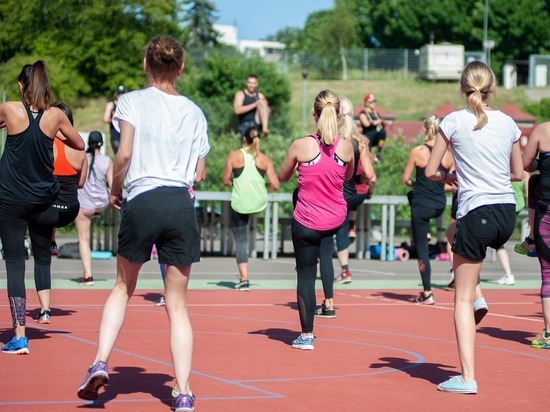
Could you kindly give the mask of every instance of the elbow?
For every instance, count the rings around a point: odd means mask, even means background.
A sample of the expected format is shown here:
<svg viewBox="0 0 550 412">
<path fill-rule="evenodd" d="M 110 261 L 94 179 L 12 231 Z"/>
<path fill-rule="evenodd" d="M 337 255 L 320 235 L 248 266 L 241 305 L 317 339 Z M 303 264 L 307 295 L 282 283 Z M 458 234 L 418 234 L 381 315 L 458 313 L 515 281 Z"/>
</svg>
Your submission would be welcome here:
<svg viewBox="0 0 550 412">
<path fill-rule="evenodd" d="M 516 182 L 524 180 L 523 179 L 523 172 L 521 173 L 511 173 L 510 177 L 512 182 Z"/>
<path fill-rule="evenodd" d="M 275 181 L 270 183 L 271 189 L 275 191 L 279 190 L 280 186 L 279 181 Z"/>
</svg>

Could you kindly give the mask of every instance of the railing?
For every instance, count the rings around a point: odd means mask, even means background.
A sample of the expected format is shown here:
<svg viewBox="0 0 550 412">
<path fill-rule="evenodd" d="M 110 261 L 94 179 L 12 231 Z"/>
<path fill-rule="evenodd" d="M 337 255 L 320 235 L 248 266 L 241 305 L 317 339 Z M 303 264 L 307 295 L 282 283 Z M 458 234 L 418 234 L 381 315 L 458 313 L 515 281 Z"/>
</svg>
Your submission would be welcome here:
<svg viewBox="0 0 550 412">
<path fill-rule="evenodd" d="M 408 200 L 406 196 L 374 196 L 366 201 L 357 210 L 356 227 L 355 258 L 360 259 L 370 259 L 370 235 L 374 226 L 380 226 L 380 260 L 395 260 L 395 237 L 397 227 L 405 227 L 410 230 L 410 221 L 396 221 L 396 205 L 408 205 Z M 201 252 L 207 254 L 220 254 L 225 257 L 234 254 L 234 243 L 231 231 L 230 212 L 230 192 L 199 192 L 195 192 L 198 203 L 197 215 L 201 237 Z M 280 217 L 279 213 L 282 203 L 292 203 L 292 193 L 269 193 L 268 198 L 268 204 L 262 215 L 252 215 L 249 222 L 249 255 L 256 258 L 258 254 L 258 233 L 257 228 L 258 222 L 263 220 L 263 260 L 277 259 L 280 250 L 284 252 L 284 241 L 289 240 L 285 234 L 286 226 L 290 225 L 290 216 Z M 103 250 L 109 250 L 116 253 L 119 214 L 114 208 L 108 208 L 101 216 L 101 222 L 97 222 L 97 243 L 100 243 L 100 230 L 103 230 Z M 437 233 L 438 241 L 445 241 L 445 213 L 437 221 Z M 519 216 L 521 220 L 522 238 L 526 236 L 527 213 L 523 211 Z M 380 206 L 380 216 L 374 222 L 372 218 L 373 206 Z M 448 198 L 448 206 L 452 200 Z"/>
</svg>

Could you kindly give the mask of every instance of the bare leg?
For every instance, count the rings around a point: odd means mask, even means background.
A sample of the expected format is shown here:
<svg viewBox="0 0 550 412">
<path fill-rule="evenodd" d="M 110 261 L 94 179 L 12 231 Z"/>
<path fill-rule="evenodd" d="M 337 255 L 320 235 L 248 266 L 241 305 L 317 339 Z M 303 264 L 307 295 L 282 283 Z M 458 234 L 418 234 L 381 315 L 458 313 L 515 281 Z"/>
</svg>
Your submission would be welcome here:
<svg viewBox="0 0 550 412">
<path fill-rule="evenodd" d="M 87 216 L 80 212 L 75 219 L 75 223 L 77 228 L 79 244 L 79 250 L 82 264 L 83 272 L 83 277 L 86 278 L 92 276 L 91 261 L 90 237 L 91 219 Z"/>
<path fill-rule="evenodd" d="M 475 380 L 474 367 L 474 350 L 476 330 L 474 316 L 472 309 L 474 300 L 476 295 L 476 288 L 480 273 L 482 262 L 477 262 L 469 260 L 457 254 L 454 258 L 455 288 L 455 307 L 454 316 L 457 341 L 462 374 L 464 381 L 468 381 Z"/>
<path fill-rule="evenodd" d="M 511 278 L 512 274 L 509 258 L 509 256 L 507 250 L 503 247 L 497 250 L 497 254 L 506 276 Z"/>
<path fill-rule="evenodd" d="M 269 129 L 269 125 L 270 109 L 267 100 L 263 99 L 260 99 L 259 104 L 256 111 L 256 115 L 255 119 L 256 123 L 261 124 L 262 128 L 262 133 L 267 136 L 270 132 Z"/>
<path fill-rule="evenodd" d="M 50 302 L 51 290 L 49 289 L 45 289 L 38 292 L 37 292 L 41 307 L 41 312 L 43 312 L 47 310 L 50 310 Z"/>
<path fill-rule="evenodd" d="M 142 265 L 132 263 L 118 254 L 117 259 L 117 277 L 115 285 L 108 298 L 104 306 L 100 327 L 99 336 L 99 343 L 97 353 L 94 362 L 101 361 L 107 362 L 123 324 L 128 301 L 134 292 L 136 285 L 138 273 Z"/>
<path fill-rule="evenodd" d="M 544 322 L 545 326 L 545 330 L 550 333 L 550 298 L 541 298 L 542 303 L 543 315 Z"/>
<path fill-rule="evenodd" d="M 176 380 L 176 390 L 181 393 L 191 393 L 189 379 L 191 371 L 193 348 L 193 333 L 187 310 L 187 290 L 190 274 L 191 266 L 175 266 L 167 265 L 166 282 L 166 309 L 170 322 L 170 345 Z"/>
<path fill-rule="evenodd" d="M 237 265 L 239 266 L 238 267 L 240 278 L 241 281 L 248 280 L 248 263 L 241 263 Z"/>
</svg>

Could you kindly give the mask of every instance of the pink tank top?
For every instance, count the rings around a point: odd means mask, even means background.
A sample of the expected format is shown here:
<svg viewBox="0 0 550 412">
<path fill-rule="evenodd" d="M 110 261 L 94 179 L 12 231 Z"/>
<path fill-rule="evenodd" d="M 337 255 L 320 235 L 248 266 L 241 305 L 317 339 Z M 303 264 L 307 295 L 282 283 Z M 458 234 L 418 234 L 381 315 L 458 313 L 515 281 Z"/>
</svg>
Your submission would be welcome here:
<svg viewBox="0 0 550 412">
<path fill-rule="evenodd" d="M 331 146 L 325 146 L 316 135 L 310 135 L 318 141 L 321 156 L 318 162 L 309 165 L 303 164 L 298 164 L 298 199 L 294 214 L 295 220 L 309 229 L 324 231 L 337 228 L 344 222 L 347 211 L 347 206 L 343 194 L 343 185 L 347 166 L 337 163 L 334 157 L 335 151 L 341 137 L 337 136 Z"/>
</svg>

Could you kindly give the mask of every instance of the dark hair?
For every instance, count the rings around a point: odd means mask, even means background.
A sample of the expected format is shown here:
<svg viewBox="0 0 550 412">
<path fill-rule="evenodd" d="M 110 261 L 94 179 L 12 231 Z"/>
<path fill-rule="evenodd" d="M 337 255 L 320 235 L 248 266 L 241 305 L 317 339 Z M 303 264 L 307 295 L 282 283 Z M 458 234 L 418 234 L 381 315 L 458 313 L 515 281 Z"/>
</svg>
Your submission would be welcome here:
<svg viewBox="0 0 550 412">
<path fill-rule="evenodd" d="M 259 152 L 260 138 L 261 136 L 259 128 L 256 126 L 252 126 L 245 131 L 244 138 L 246 142 L 249 147 L 249 152 L 255 155 L 256 157 Z"/>
<path fill-rule="evenodd" d="M 37 60 L 32 66 L 28 64 L 23 67 L 21 72 L 18 77 L 18 82 L 20 82 L 22 86 L 21 94 L 22 100 L 35 109 L 39 111 L 47 110 L 51 105 L 52 93 L 47 74 L 47 70 L 45 62 L 41 60 Z"/>
<path fill-rule="evenodd" d="M 184 62 L 185 58 L 185 51 L 179 42 L 170 36 L 163 36 L 159 35 L 151 39 L 145 48 L 145 56 L 147 67 L 147 71 L 154 79 L 159 80 L 175 81 Z"/>
<path fill-rule="evenodd" d="M 89 166 L 89 171 L 88 176 L 90 176 L 92 172 L 95 174 L 93 167 L 95 160 L 95 150 L 99 148 L 103 145 L 103 137 L 100 131 L 91 131 L 88 136 L 88 147 L 86 151 L 87 153 L 91 154 L 91 160 Z"/>
<path fill-rule="evenodd" d="M 72 125 L 74 126 L 74 124 L 72 112 L 68 105 L 62 102 L 56 102 L 52 103 L 51 107 L 55 107 L 61 110 L 66 116 Z"/>
</svg>

